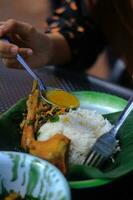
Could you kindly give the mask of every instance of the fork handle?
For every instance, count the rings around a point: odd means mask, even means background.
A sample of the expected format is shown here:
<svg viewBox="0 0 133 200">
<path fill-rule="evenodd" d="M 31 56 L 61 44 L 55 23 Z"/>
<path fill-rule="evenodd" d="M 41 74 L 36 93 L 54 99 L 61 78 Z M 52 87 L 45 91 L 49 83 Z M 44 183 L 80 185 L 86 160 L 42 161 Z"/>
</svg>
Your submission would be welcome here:
<svg viewBox="0 0 133 200">
<path fill-rule="evenodd" d="M 133 96 L 131 96 L 128 102 L 128 103 L 124 109 L 121 113 L 111 132 L 113 132 L 114 136 L 116 137 L 118 133 L 119 130 L 127 118 L 130 113 L 133 109 Z"/>
</svg>

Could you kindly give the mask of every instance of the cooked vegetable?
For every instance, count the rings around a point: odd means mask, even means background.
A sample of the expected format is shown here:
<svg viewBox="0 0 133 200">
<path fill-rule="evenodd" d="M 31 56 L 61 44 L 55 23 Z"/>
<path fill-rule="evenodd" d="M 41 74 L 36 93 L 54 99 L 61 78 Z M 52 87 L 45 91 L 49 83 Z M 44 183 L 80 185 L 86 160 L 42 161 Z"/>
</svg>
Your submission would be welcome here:
<svg viewBox="0 0 133 200">
<path fill-rule="evenodd" d="M 27 115 L 23 117 L 25 118 L 21 124 L 22 132 L 21 147 L 30 153 L 39 157 L 47 160 L 58 167 L 64 174 L 67 172 L 67 156 L 69 148 L 70 142 L 70 140 L 65 136 L 61 134 L 57 134 L 48 140 L 46 141 L 41 141 L 43 142 L 36 141 L 36 136 L 40 127 L 45 123 L 48 121 L 55 122 L 59 121 L 59 116 L 57 115 L 65 113 L 66 108 L 64 107 L 59 108 L 59 107 L 50 105 L 41 101 L 40 102 L 39 94 L 38 85 L 37 81 L 34 81 L 32 91 L 28 98 L 27 103 Z"/>
</svg>

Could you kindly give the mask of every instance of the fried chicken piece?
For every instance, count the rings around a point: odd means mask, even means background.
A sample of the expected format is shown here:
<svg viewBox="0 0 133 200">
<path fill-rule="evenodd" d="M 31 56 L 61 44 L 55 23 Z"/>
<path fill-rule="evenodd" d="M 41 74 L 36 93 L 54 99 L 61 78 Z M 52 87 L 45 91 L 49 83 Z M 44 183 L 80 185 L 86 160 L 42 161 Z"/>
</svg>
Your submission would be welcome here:
<svg viewBox="0 0 133 200">
<path fill-rule="evenodd" d="M 39 90 L 37 88 L 38 85 L 36 81 L 33 84 L 33 88 L 31 93 L 28 98 L 27 103 L 27 112 L 28 110 L 26 118 L 24 122 L 22 137 L 21 142 L 21 147 L 26 150 L 27 150 L 30 143 L 34 137 L 34 132 L 35 134 L 34 128 L 34 124 L 36 113 L 37 108 L 38 106 Z"/>
<path fill-rule="evenodd" d="M 61 134 L 57 134 L 55 135 L 49 139 L 45 141 L 40 141 L 32 140 L 29 147 L 29 152 L 34 155 L 47 160 L 56 166 L 65 174 L 66 174 L 67 170 L 67 164 L 66 166 L 68 151 L 69 151 L 70 139 L 69 139 L 65 136 Z"/>
</svg>

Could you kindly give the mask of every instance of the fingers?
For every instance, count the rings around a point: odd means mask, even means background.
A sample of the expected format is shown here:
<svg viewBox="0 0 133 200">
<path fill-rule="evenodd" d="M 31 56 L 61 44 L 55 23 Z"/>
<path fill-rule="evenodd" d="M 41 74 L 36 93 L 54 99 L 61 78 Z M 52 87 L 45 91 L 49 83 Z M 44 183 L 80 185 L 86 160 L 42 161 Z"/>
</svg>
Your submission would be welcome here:
<svg viewBox="0 0 133 200">
<path fill-rule="evenodd" d="M 5 57 L 4 58 L 3 56 L 2 61 L 6 67 L 11 68 L 16 68 L 21 69 L 22 68 L 21 64 L 17 61 L 16 56 L 12 57 L 9 57 L 11 58 Z M 22 48 L 20 55 L 26 60 L 30 59 L 29 58 L 29 55 L 28 57 L 26 53 L 25 55 L 25 52 Z"/>
<path fill-rule="evenodd" d="M 21 69 L 22 67 L 19 63 L 15 58 L 9 58 L 11 59 L 5 58 L 3 58 L 2 61 L 6 67 L 11 68 Z"/>
<path fill-rule="evenodd" d="M 22 47 L 25 45 L 21 45 L 22 41 L 22 39 L 18 36 L 20 35 L 24 37 L 24 36 L 26 37 L 26 41 L 28 41 L 28 37 L 25 36 L 30 35 L 31 37 L 31 34 L 30 34 L 34 28 L 29 24 L 21 22 L 18 22 L 14 20 L 9 20 L 5 22 L 0 22 L 0 37 L 4 36 L 5 35 L 10 35 L 16 39 L 12 41 L 14 41 L 18 44 L 16 45 L 10 44 L 9 42 L 9 45 L 6 41 L 2 42 L 2 39 L 0 42 L 0 57 L 3 58 L 8 58 L 13 57 L 18 53 L 26 54 L 28 55 L 32 55 L 33 53 L 32 49 L 28 48 L 19 48 L 17 45 L 19 45 Z M 16 34 L 11 34 L 11 33 L 15 33 Z M 19 33 L 21 34 L 18 34 Z"/>
<path fill-rule="evenodd" d="M 6 22 L 4 21 L 0 21 L 0 26 L 4 24 Z"/>
<path fill-rule="evenodd" d="M 0 22 L 0 37 L 2 37 L 6 35 L 9 36 L 10 40 L 13 36 L 13 42 L 14 40 L 15 44 L 9 43 L 6 41 L 0 40 L 0 59 L 1 57 L 3 62 L 7 67 L 14 68 L 21 68 L 21 66 L 16 59 L 16 56 L 18 53 L 23 56 L 23 57 L 28 59 L 33 53 L 33 50 L 29 48 L 25 48 L 25 43 L 24 45 L 23 41 L 29 42 L 31 37 L 36 30 L 32 25 L 26 23 L 20 22 L 13 20 L 8 20 L 5 22 Z M 19 47 L 18 46 L 18 45 L 22 47 L 21 48 Z M 14 38 L 15 36 L 15 40 Z"/>
<path fill-rule="evenodd" d="M 27 57 L 33 55 L 33 50 L 28 48 L 19 48 L 19 49 L 18 53 L 25 57 Z"/>
<path fill-rule="evenodd" d="M 0 37 L 1 37 L 9 33 L 19 34 L 22 38 L 27 39 L 27 40 L 30 39 L 30 38 L 35 31 L 36 33 L 36 29 L 31 25 L 27 23 L 21 22 L 11 19 L 9 20 L 7 20 L 3 25 L 3 22 L 1 22 L 0 29 Z"/>
<path fill-rule="evenodd" d="M 0 56 L 2 59 L 5 55 L 5 57 L 10 57 L 8 58 L 13 57 L 18 53 L 19 48 L 15 45 L 10 44 L 5 42 L 0 41 Z"/>
<path fill-rule="evenodd" d="M 17 54 L 18 53 L 19 53 L 25 56 L 31 56 L 33 53 L 32 49 L 28 48 L 19 48 L 18 46 L 8 43 L 1 41 L 0 42 L 0 57 L 3 58 L 12 58 L 16 56 Z"/>
</svg>

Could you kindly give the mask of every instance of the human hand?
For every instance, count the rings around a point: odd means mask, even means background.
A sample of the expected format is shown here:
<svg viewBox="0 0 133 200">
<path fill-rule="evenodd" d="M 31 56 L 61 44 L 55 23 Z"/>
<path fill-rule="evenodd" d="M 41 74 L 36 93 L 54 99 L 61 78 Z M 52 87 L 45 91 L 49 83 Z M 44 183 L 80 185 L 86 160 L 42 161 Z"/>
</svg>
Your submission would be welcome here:
<svg viewBox="0 0 133 200">
<path fill-rule="evenodd" d="M 8 43 L 2 40 L 0 40 L 0 57 L 6 66 L 12 68 L 22 68 L 16 59 L 16 56 L 18 52 L 27 62 L 31 67 L 36 68 L 48 64 L 51 58 L 51 46 L 52 46 L 50 38 L 46 34 L 39 32 L 36 28 L 31 25 L 27 23 L 21 22 L 14 20 L 11 20 L 11 19 L 4 22 L 0 22 L 0 37 L 8 36 L 11 42 L 12 43 Z"/>
</svg>

